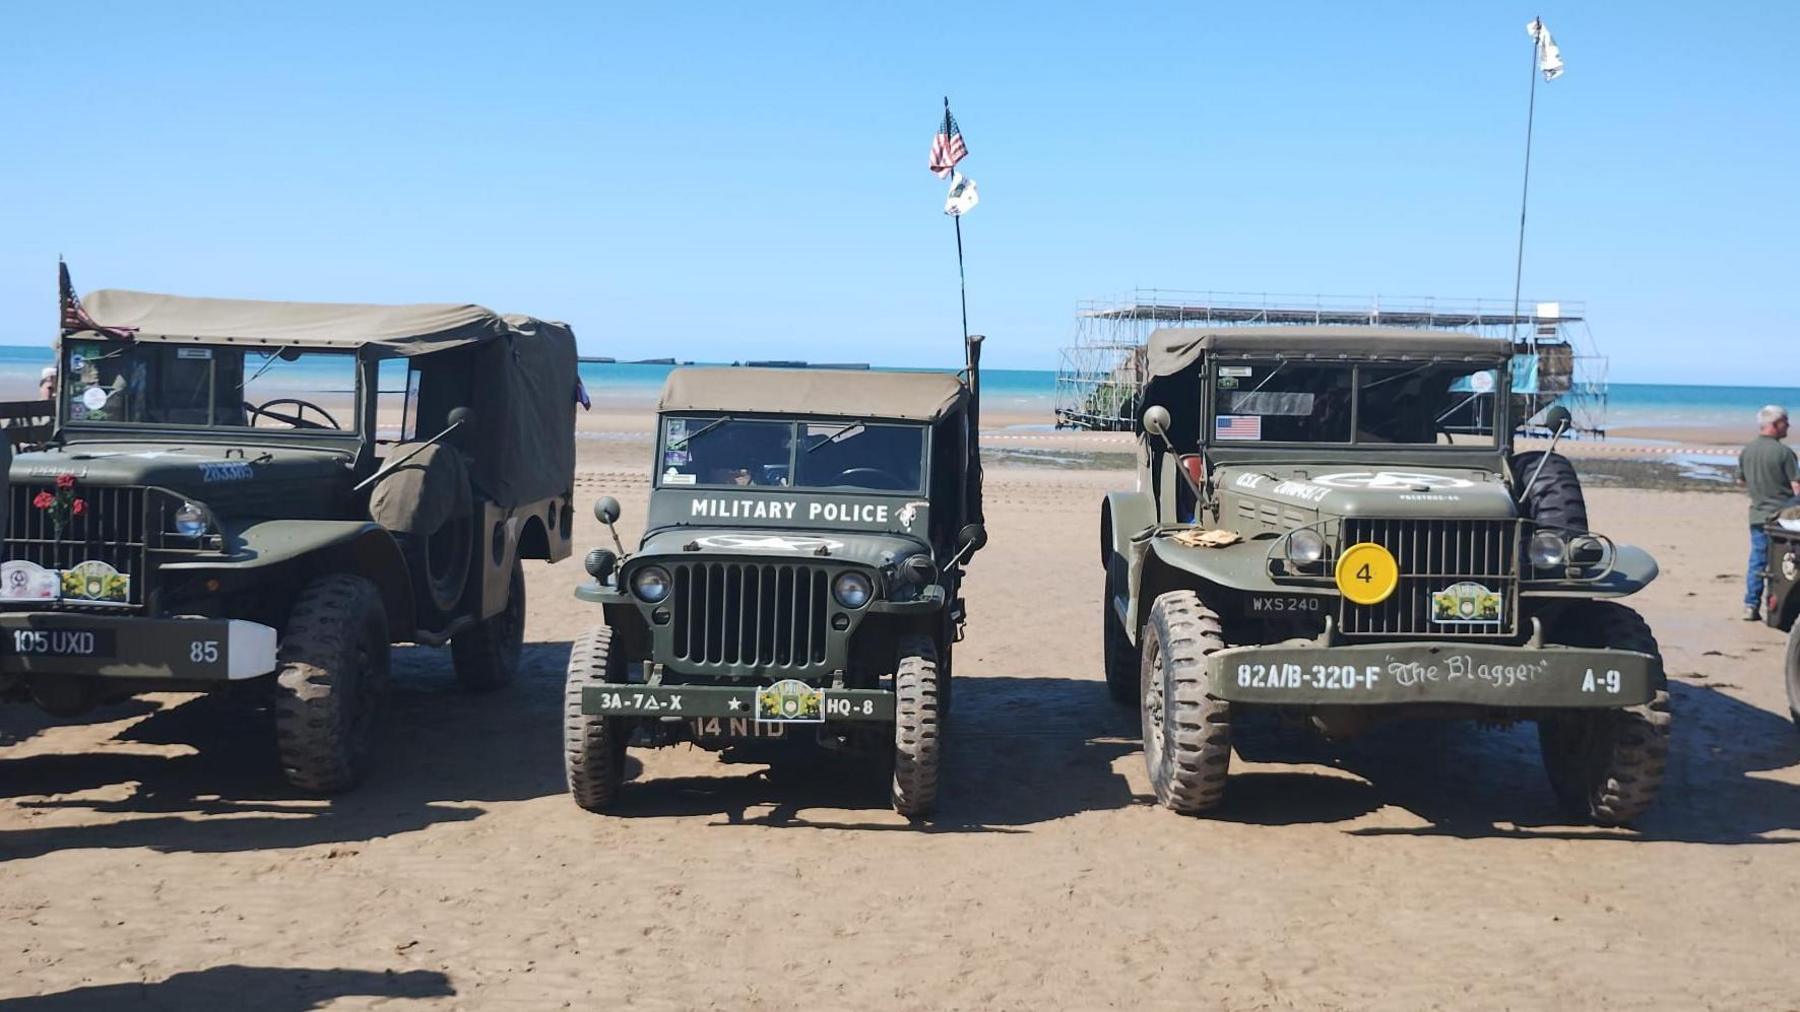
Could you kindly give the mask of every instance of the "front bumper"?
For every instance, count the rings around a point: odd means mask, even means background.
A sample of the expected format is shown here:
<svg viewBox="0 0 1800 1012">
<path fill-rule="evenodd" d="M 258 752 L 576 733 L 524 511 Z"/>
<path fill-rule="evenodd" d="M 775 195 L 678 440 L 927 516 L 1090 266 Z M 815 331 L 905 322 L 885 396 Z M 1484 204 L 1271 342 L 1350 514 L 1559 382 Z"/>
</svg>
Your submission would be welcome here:
<svg viewBox="0 0 1800 1012">
<path fill-rule="evenodd" d="M 758 691 L 770 688 L 755 686 L 603 684 L 585 686 L 582 695 L 582 713 L 592 715 L 669 718 L 725 718 L 758 720 Z M 843 721 L 892 723 L 895 717 L 895 694 L 879 689 L 828 689 L 815 690 L 823 694 L 816 719 L 776 719 L 766 723 L 818 723 Z"/>
<path fill-rule="evenodd" d="M 193 619 L 163 619 L 70 612 L 0 612 L 0 674 L 77 675 L 153 680 L 231 681 L 264 675 L 275 669 L 277 638 L 274 628 L 245 620 Z"/>
<path fill-rule="evenodd" d="M 1508 708 L 1612 708 L 1647 703 L 1666 682 L 1659 657 L 1630 651 L 1558 647 L 1528 647 L 1436 642 L 1410 642 L 1335 646 L 1279 645 L 1229 648 L 1207 656 L 1210 696 L 1234 702 L 1281 705 L 1331 705 L 1460 704 Z"/>
</svg>

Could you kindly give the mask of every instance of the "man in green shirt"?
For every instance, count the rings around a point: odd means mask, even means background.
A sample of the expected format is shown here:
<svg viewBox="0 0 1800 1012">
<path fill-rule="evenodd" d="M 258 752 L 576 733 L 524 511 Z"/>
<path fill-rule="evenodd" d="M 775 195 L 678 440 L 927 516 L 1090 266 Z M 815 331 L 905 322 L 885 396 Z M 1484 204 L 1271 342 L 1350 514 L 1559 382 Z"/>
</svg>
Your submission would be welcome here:
<svg viewBox="0 0 1800 1012">
<path fill-rule="evenodd" d="M 1768 540 L 1764 525 L 1800 494 L 1800 470 L 1792 450 L 1783 442 L 1789 430 L 1789 417 L 1784 407 L 1769 404 L 1758 412 L 1759 436 L 1744 447 L 1739 458 L 1739 481 L 1746 485 L 1750 500 L 1749 519 L 1751 548 L 1746 579 L 1744 621 L 1761 620 L 1761 608 L 1768 558 Z"/>
</svg>

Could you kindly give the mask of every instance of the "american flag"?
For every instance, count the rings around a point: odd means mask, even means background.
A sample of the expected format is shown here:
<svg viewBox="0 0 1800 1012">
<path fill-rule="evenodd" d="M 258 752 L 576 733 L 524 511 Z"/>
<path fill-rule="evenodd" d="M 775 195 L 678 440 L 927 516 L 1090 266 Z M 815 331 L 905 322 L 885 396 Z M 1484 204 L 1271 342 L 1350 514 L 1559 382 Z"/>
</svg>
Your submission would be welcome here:
<svg viewBox="0 0 1800 1012">
<path fill-rule="evenodd" d="M 1226 440 L 1258 440 L 1262 439 L 1261 426 L 1261 415 L 1217 415 L 1215 419 L 1215 439 Z"/>
<path fill-rule="evenodd" d="M 968 155 L 968 151 L 959 127 L 951 113 L 946 99 L 943 120 L 932 142 L 929 163 L 930 170 L 940 178 L 949 178 L 955 165 Z"/>
<path fill-rule="evenodd" d="M 69 272 L 65 262 L 59 260 L 59 280 L 61 315 L 61 333 L 65 336 L 84 331 L 89 331 L 120 340 L 130 340 L 138 328 L 132 327 L 104 327 L 95 322 L 84 309 L 74 290 Z"/>
</svg>

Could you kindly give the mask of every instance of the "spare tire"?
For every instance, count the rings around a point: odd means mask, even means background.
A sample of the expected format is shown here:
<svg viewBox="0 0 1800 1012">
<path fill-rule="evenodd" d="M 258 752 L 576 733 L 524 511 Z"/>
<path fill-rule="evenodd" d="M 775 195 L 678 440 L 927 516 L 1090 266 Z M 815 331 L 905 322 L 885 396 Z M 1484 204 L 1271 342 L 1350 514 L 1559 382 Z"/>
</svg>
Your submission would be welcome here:
<svg viewBox="0 0 1800 1012">
<path fill-rule="evenodd" d="M 1589 529 L 1587 509 L 1579 478 L 1571 462 L 1559 454 L 1542 451 L 1530 451 L 1514 455 L 1512 461 L 1514 498 L 1519 502 L 1522 515 L 1543 524 L 1584 532 Z"/>
<path fill-rule="evenodd" d="M 376 483 L 370 497 L 369 515 L 394 536 L 408 565 L 420 628 L 437 628 L 451 618 L 467 587 L 473 555 L 473 497 L 466 464 L 459 451 L 441 444 L 398 444 L 389 459 L 406 461 Z"/>
</svg>

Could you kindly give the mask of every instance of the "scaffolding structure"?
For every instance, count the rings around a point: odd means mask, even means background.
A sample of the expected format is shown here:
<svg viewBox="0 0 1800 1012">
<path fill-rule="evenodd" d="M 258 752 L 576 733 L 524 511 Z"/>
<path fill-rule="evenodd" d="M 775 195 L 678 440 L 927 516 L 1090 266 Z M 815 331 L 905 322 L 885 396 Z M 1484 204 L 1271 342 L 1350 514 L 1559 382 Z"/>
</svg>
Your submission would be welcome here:
<svg viewBox="0 0 1800 1012">
<path fill-rule="evenodd" d="M 1553 403 L 1570 410 L 1578 434 L 1604 436 L 1607 393 L 1607 360 L 1595 346 L 1585 318 L 1585 304 L 1578 302 L 1525 302 L 1515 314 L 1511 300 L 1442 300 L 1428 297 L 1395 299 L 1229 293 L 1137 289 L 1125 297 L 1082 301 L 1077 308 L 1074 341 L 1060 351 L 1057 379 L 1056 427 L 1108 431 L 1131 430 L 1137 413 L 1139 394 L 1146 380 L 1146 348 L 1150 332 L 1167 326 L 1385 326 L 1460 330 L 1515 342 L 1514 415 L 1530 428 Z"/>
</svg>

